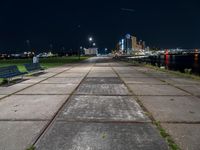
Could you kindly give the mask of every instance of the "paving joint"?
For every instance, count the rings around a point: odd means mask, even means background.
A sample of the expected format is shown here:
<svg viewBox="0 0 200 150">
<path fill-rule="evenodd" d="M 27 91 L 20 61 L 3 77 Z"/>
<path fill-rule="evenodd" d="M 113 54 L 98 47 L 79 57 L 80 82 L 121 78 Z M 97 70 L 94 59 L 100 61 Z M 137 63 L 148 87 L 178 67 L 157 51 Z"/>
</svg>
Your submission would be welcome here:
<svg viewBox="0 0 200 150">
<path fill-rule="evenodd" d="M 65 95 L 63 96 L 67 95 L 66 96 L 71 94 L 12 94 L 15 95 L 23 95 L 32 96 L 41 95 L 41 96 L 45 95 L 43 96 L 48 95 Z"/>
<path fill-rule="evenodd" d="M 61 111 L 64 107 L 66 105 L 69 103 L 71 98 L 75 92 L 79 87 L 87 76 L 91 70 L 92 69 L 92 65 L 90 69 L 88 72 L 85 76 L 73 91 L 66 100 L 57 111 L 53 116 L 51 120 L 49 121 L 41 131 L 39 135 L 32 141 L 35 141 L 31 144 L 34 145 L 38 142 L 40 138 L 42 138 L 48 130 L 56 120 L 56 119 L 59 115 Z"/>
<path fill-rule="evenodd" d="M 76 93 L 73 95 L 82 96 L 125 96 L 123 97 L 127 96 L 125 97 L 130 96 L 132 95 L 122 95 L 110 94 L 111 95 L 107 94 L 86 94 L 88 93 L 84 94 L 76 94 Z"/>
<path fill-rule="evenodd" d="M 128 121 L 114 120 L 102 120 L 88 119 L 90 120 L 84 119 L 82 119 L 78 120 L 80 119 L 72 120 L 68 120 L 58 119 L 55 121 L 63 122 L 67 122 L 72 123 L 76 122 L 85 123 L 106 123 L 110 124 L 108 123 L 119 124 L 117 123 L 124 124 L 152 124 L 152 121 Z"/>
<path fill-rule="evenodd" d="M 200 124 L 200 121 L 158 121 L 161 123 L 174 124 Z"/>
<path fill-rule="evenodd" d="M 121 81 L 122 79 L 123 84 L 126 86 L 130 93 L 132 93 L 132 95 L 131 95 L 138 103 L 145 113 L 152 121 L 153 122 L 155 120 L 152 115 L 142 103 L 139 99 L 139 98 L 137 97 L 141 95 L 136 95 L 127 85 L 118 73 L 111 65 L 112 70 L 113 70 L 117 75 L 120 79 Z"/>
<path fill-rule="evenodd" d="M 156 78 L 160 81 L 164 82 L 171 86 L 176 88 L 189 94 L 193 96 L 195 96 L 195 95 L 186 90 L 183 89 L 179 87 L 174 85 L 174 84 L 171 83 L 161 79 L 160 77 Z M 142 73 L 146 74 L 148 73 L 144 72 Z"/>
<path fill-rule="evenodd" d="M 0 101 L 4 99 L 13 95 L 19 95 L 16 93 L 18 93 L 24 90 L 34 86 L 42 82 L 51 78 L 64 72 L 70 69 L 69 67 L 68 69 L 67 69 L 56 74 L 52 76 L 45 78 L 45 79 L 40 81 L 36 83 L 31 84 L 31 85 L 26 87 L 22 89 L 7 95 L 4 97 L 0 98 Z M 21 84 L 23 84 L 22 82 Z"/>
<path fill-rule="evenodd" d="M 0 119 L 0 122 L 15 122 L 20 121 L 23 122 L 34 121 L 38 122 L 36 121 L 49 121 L 52 119 Z"/>
<path fill-rule="evenodd" d="M 130 93 L 131 92 L 133 95 L 132 95 L 134 99 L 135 97 L 136 102 L 138 102 L 138 103 L 145 113 L 150 119 L 152 121 L 152 125 L 153 124 L 155 125 L 157 130 L 160 134 L 161 137 L 163 137 L 167 143 L 169 147 L 170 147 L 175 144 L 176 145 L 175 141 L 174 140 L 174 139 L 169 142 L 168 138 L 169 139 L 171 139 L 173 138 L 169 135 L 168 137 L 164 137 L 161 133 L 161 129 L 164 130 L 164 129 L 159 123 L 159 126 L 156 120 L 153 116 L 149 110 L 148 112 L 148 110 L 143 104 L 139 98 L 138 95 L 135 94 L 127 85 L 118 73 L 113 67 L 111 67 L 113 70 L 123 82 L 128 89 Z"/>
</svg>

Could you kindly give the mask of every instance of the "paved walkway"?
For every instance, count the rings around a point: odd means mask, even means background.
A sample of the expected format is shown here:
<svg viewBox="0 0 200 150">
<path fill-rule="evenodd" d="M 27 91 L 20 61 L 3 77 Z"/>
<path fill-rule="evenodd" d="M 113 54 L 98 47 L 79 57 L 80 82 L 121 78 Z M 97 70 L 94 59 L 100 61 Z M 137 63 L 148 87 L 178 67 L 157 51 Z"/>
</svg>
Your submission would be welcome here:
<svg viewBox="0 0 200 150">
<path fill-rule="evenodd" d="M 83 63 L 48 69 L 45 74 L 35 77 L 31 77 L 20 83 L 7 87 L 0 87 L 0 150 L 22 150 L 34 144 L 38 150 L 135 150 L 163 150 L 168 149 L 168 145 L 160 135 L 158 129 L 152 124 L 152 120 L 146 114 L 150 114 L 156 121 L 160 121 L 162 125 L 182 149 L 189 150 L 198 150 L 200 146 L 200 108 L 200 82 L 189 79 L 182 78 L 143 67 L 130 66 L 129 64 L 116 62 L 109 58 L 104 57 L 100 58 L 91 58 Z"/>
</svg>

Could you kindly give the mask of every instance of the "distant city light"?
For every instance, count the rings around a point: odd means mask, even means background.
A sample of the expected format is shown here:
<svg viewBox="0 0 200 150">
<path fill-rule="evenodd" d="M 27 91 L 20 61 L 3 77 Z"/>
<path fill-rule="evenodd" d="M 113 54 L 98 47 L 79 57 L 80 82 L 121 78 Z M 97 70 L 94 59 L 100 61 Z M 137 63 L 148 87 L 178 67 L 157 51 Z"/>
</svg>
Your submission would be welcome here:
<svg viewBox="0 0 200 150">
<path fill-rule="evenodd" d="M 96 43 L 93 43 L 93 46 L 96 46 Z"/>
</svg>

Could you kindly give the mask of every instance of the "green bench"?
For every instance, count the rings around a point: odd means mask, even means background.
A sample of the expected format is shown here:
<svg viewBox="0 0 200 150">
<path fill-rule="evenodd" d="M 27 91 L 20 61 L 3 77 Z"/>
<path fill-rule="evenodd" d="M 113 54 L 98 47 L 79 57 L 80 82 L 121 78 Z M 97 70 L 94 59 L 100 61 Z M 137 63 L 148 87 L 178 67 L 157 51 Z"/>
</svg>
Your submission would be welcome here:
<svg viewBox="0 0 200 150">
<path fill-rule="evenodd" d="M 0 67 L 0 78 L 5 79 L 9 80 L 8 81 L 8 84 L 12 79 L 13 78 L 18 76 L 22 76 L 21 77 L 23 80 L 23 76 L 28 73 L 26 72 L 20 72 L 17 66 L 13 65 L 15 66 Z"/>
<path fill-rule="evenodd" d="M 44 67 L 43 69 L 39 63 L 30 63 L 28 64 L 24 64 L 25 67 L 28 72 L 31 73 L 42 71 L 44 71 Z"/>
</svg>

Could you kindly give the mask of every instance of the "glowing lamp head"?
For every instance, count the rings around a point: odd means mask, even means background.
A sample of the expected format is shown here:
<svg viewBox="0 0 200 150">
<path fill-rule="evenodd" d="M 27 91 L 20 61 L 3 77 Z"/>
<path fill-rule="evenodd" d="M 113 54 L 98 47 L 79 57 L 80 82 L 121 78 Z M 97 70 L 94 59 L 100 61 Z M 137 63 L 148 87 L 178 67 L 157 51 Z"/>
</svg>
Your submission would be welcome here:
<svg viewBox="0 0 200 150">
<path fill-rule="evenodd" d="M 93 39 L 92 37 L 89 37 L 89 40 L 90 42 L 94 40 Z"/>
</svg>

